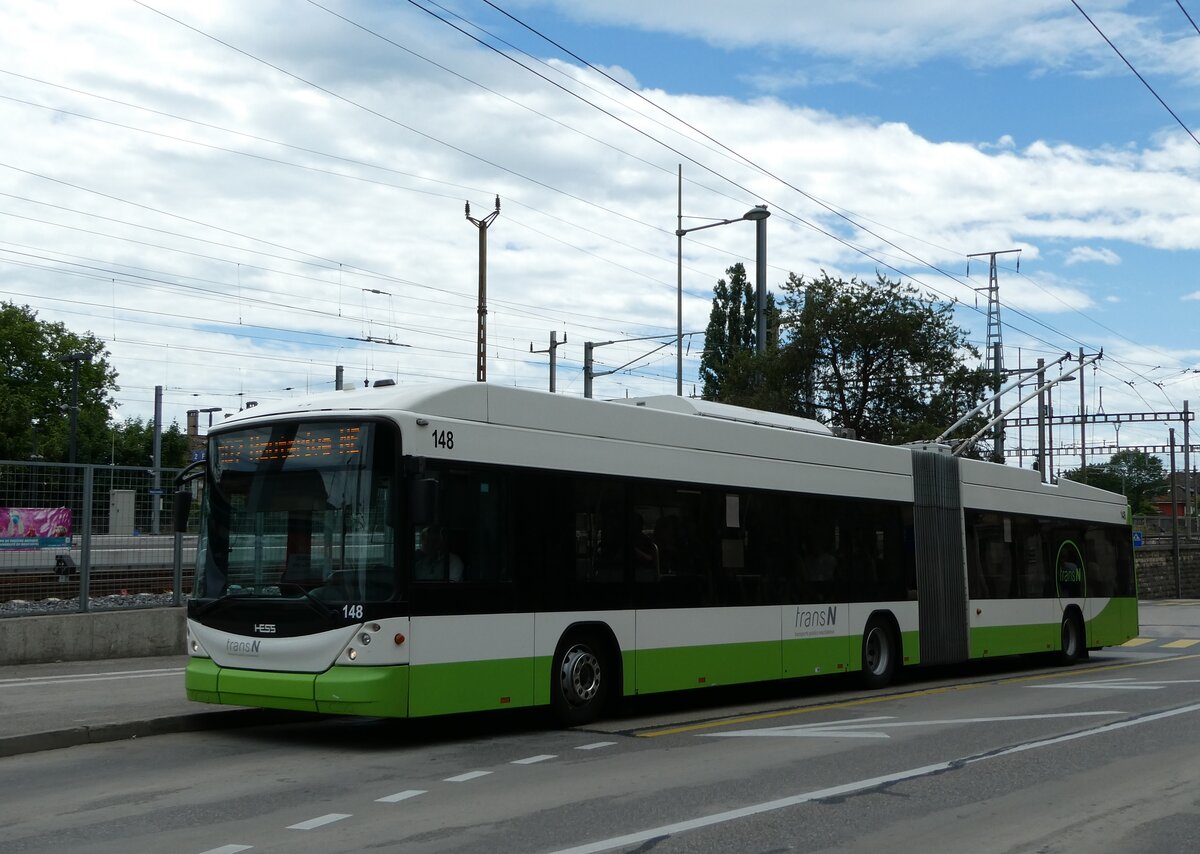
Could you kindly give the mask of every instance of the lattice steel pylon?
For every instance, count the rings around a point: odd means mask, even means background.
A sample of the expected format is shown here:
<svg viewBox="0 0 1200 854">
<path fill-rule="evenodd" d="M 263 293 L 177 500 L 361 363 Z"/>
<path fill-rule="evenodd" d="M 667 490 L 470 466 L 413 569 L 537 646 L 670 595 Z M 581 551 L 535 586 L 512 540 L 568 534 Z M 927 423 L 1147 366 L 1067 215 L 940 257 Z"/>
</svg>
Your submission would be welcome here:
<svg viewBox="0 0 1200 854">
<path fill-rule="evenodd" d="M 1015 253 L 1019 255 L 1020 249 L 968 254 L 967 258 L 989 256 L 989 283 L 987 289 L 988 300 L 987 329 L 984 359 L 984 365 L 992 375 L 992 391 L 996 396 L 993 402 L 993 416 L 996 420 L 993 435 L 993 461 L 1002 463 L 1004 459 L 1004 441 L 1003 422 L 1000 418 L 1001 408 L 999 393 L 1006 377 L 1003 362 L 1003 344 L 996 256 L 1003 254 Z M 1019 256 L 1016 267 L 1019 271 Z M 984 289 L 976 287 L 976 292 Z"/>
</svg>

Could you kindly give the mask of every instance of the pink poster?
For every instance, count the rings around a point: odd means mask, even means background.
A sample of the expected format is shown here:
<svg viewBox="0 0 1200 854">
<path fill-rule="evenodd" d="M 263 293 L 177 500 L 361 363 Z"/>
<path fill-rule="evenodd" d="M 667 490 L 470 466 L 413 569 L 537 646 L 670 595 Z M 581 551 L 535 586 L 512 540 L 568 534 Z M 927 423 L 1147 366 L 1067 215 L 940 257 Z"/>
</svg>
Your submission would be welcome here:
<svg viewBox="0 0 1200 854">
<path fill-rule="evenodd" d="M 72 517 L 70 508 L 30 508 L 0 507 L 0 550 L 27 549 L 68 546 L 70 542 Z"/>
</svg>

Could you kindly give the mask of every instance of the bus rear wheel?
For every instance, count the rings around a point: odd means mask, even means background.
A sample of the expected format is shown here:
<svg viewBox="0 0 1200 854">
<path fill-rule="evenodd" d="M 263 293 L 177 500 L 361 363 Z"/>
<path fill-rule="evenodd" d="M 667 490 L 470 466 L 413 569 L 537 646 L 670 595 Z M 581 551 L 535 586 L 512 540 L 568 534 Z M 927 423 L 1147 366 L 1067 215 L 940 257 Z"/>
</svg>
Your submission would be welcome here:
<svg viewBox="0 0 1200 854">
<path fill-rule="evenodd" d="M 1060 657 L 1063 663 L 1070 664 L 1086 659 L 1088 655 L 1083 624 L 1079 616 L 1074 613 L 1068 613 L 1063 620 L 1061 630 L 1061 646 Z"/>
<path fill-rule="evenodd" d="M 552 674 L 551 703 L 556 718 L 563 726 L 576 726 L 588 723 L 598 718 L 606 706 L 613 674 L 603 647 L 593 636 L 582 635 L 565 638 L 560 643 L 555 655 Z"/>
<path fill-rule="evenodd" d="M 881 688 L 891 684 L 899 665 L 899 646 L 891 627 L 884 621 L 875 618 L 868 623 L 864 633 L 862 645 L 862 681 L 867 688 Z"/>
</svg>

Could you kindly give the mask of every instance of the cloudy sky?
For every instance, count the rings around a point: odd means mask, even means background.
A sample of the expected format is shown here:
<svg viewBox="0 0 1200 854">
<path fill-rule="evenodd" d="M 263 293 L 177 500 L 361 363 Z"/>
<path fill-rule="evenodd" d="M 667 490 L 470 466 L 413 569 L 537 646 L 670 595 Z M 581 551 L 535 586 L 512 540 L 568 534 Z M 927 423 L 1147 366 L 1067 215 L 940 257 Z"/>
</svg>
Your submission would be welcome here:
<svg viewBox="0 0 1200 854">
<path fill-rule="evenodd" d="M 155 384 L 164 386 L 168 422 L 195 408 L 243 406 L 331 388 L 339 363 L 349 381 L 475 379 L 479 231 L 463 215 L 487 216 L 500 196 L 501 213 L 489 229 L 487 375 L 491 382 L 546 388 L 550 333 L 558 335 L 558 390 L 582 395 L 582 343 L 675 333 L 677 174 L 682 164 L 684 228 L 767 204 L 769 285 L 775 289 L 790 273 L 904 277 L 957 306 L 958 319 L 981 349 L 986 336 L 987 263 L 967 255 L 1020 248 L 998 259 L 1006 366 L 1012 368 L 1080 349 L 1106 356 L 1084 381 L 1089 412 L 1168 412 L 1199 404 L 1200 215 L 1200 93 L 1200 0 L 1062 0 L 803 3 L 555 0 L 318 0 L 186 3 L 175 0 L 0 1 L 0 296 L 103 339 L 120 376 L 118 417 L 150 415 Z M 684 332 L 705 328 L 714 281 L 736 260 L 753 269 L 754 226 L 740 222 L 684 238 Z M 599 348 L 597 396 L 675 392 L 675 347 L 669 338 Z M 1094 441 L 1166 443 L 1168 425 L 1097 428 Z M 701 336 L 685 339 L 684 389 L 695 388 Z M 1071 385 L 1057 411 L 1075 415 L 1080 393 Z M 1106 35 L 1157 94 L 1162 104 L 1104 39 Z"/>
</svg>

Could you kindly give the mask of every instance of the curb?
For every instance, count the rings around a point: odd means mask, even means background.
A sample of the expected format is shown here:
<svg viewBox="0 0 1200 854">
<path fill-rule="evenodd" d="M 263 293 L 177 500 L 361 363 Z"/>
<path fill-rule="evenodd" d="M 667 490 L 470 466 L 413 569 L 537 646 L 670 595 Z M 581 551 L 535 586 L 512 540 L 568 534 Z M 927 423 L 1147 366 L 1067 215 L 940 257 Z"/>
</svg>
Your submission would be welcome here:
<svg viewBox="0 0 1200 854">
<path fill-rule="evenodd" d="M 5 757 L 90 744 L 94 744 L 176 733 L 257 726 L 281 722 L 295 722 L 308 719 L 301 713 L 282 713 L 276 710 L 250 709 L 236 709 L 224 711 L 193 713 L 128 722 L 83 726 L 14 736 L 0 737 L 0 757 Z"/>
</svg>

